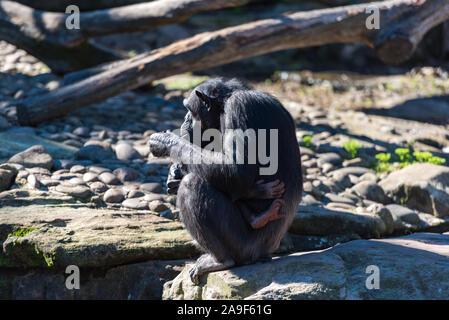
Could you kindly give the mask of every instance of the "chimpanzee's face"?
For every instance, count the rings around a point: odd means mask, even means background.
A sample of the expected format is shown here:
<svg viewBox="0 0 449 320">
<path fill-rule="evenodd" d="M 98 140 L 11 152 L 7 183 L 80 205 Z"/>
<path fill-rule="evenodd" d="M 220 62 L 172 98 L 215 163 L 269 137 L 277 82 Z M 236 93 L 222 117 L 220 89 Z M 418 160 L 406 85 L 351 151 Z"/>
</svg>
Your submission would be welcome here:
<svg viewBox="0 0 449 320">
<path fill-rule="evenodd" d="M 213 128 L 218 130 L 220 127 L 220 113 L 222 109 L 222 106 L 220 106 L 216 97 L 211 97 L 202 92 L 198 90 L 194 90 L 183 102 L 184 106 L 188 109 L 192 116 L 192 125 L 193 127 L 199 124 L 201 125 L 201 129 L 202 131 Z"/>
</svg>

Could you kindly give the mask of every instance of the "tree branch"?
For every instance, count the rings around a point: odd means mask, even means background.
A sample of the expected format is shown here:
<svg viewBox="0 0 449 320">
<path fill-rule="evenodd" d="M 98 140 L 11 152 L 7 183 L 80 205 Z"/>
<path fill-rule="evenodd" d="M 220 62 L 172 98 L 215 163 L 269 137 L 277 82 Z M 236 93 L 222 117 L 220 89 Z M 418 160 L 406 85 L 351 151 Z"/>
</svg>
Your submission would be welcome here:
<svg viewBox="0 0 449 320">
<path fill-rule="evenodd" d="M 280 50 L 322 45 L 332 43 L 363 43 L 377 49 L 378 56 L 386 62 L 397 62 L 409 58 L 419 42 L 428 30 L 449 18 L 449 0 L 392 0 L 330 9 L 291 13 L 276 18 L 261 20 L 212 32 L 206 32 L 184 40 L 179 41 L 160 49 L 125 60 L 102 66 L 103 72 L 76 83 L 61 88 L 40 97 L 26 101 L 22 107 L 19 121 L 24 124 L 36 124 L 48 119 L 61 115 L 151 82 L 157 79 L 180 73 L 205 69 L 245 58 Z M 366 28 L 367 7 L 379 8 L 381 20 L 381 30 L 370 30 Z M 397 57 L 398 53 L 404 56 Z"/>
</svg>

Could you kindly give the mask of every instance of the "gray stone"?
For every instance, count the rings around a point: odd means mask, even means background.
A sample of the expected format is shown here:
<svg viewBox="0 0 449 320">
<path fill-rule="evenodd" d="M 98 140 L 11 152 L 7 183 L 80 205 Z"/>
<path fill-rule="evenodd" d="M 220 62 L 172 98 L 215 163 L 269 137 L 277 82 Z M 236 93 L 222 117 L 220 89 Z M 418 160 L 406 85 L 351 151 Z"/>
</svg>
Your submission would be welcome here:
<svg viewBox="0 0 449 320">
<path fill-rule="evenodd" d="M 8 158 L 33 146 L 38 145 L 42 145 L 49 154 L 55 159 L 60 159 L 67 158 L 71 157 L 75 153 L 77 149 L 69 146 L 42 138 L 34 135 L 34 133 L 30 134 L 29 133 L 15 132 L 11 129 L 7 131 L 0 132 L 0 158 Z"/>
<path fill-rule="evenodd" d="M 30 188 L 34 189 L 38 189 L 40 187 L 40 183 L 39 181 L 34 174 L 29 174 L 27 178 L 27 184 Z"/>
<path fill-rule="evenodd" d="M 0 212 L 0 229 L 5 241 L 8 233 L 25 228 L 33 228 L 33 231 L 22 236 L 11 236 L 0 247 L 0 275 L 5 275 L 5 269 L 21 268 L 39 273 L 47 274 L 53 272 L 64 276 L 63 270 L 69 265 L 75 265 L 81 268 L 101 268 L 106 271 L 111 267 L 149 260 L 165 260 L 193 258 L 199 254 L 198 250 L 191 244 L 191 238 L 180 222 L 165 220 L 151 213 L 136 215 L 128 212 L 105 209 L 94 209 L 66 195 L 53 194 L 50 198 L 48 192 L 36 190 L 12 190 L 1 193 L 0 198 L 2 205 Z M 38 282 L 33 284 L 43 290 L 46 284 Z M 89 279 L 81 270 L 82 284 Z M 63 291 L 67 291 L 63 280 L 60 284 Z M 6 292 L 2 289 L 0 295 Z M 28 291 L 33 290 L 29 286 Z"/>
<path fill-rule="evenodd" d="M 161 184 L 153 182 L 154 183 L 145 183 L 141 185 L 140 184 L 140 189 L 145 192 L 154 193 L 161 193 L 163 192 L 163 188 Z"/>
<path fill-rule="evenodd" d="M 380 237 L 385 227 L 381 219 L 373 214 L 359 214 L 343 210 L 333 210 L 318 206 L 300 206 L 295 216 L 289 232 L 293 234 L 321 235 L 340 234 L 349 234 L 353 233 L 365 238 L 374 237 Z"/>
<path fill-rule="evenodd" d="M 123 167 L 115 170 L 113 172 L 118 178 L 121 181 L 132 181 L 138 179 L 140 176 L 138 171 L 132 168 L 127 167 Z"/>
<path fill-rule="evenodd" d="M 91 182 L 98 181 L 98 174 L 92 172 L 88 172 L 83 175 L 83 181 L 86 182 Z"/>
<path fill-rule="evenodd" d="M 120 189 L 110 189 L 106 191 L 103 197 L 104 201 L 108 203 L 121 203 L 124 199 L 125 197 L 123 193 Z"/>
<path fill-rule="evenodd" d="M 420 219 L 417 213 L 411 209 L 408 208 L 397 204 L 391 204 L 386 206 L 386 207 L 394 217 L 399 219 L 404 222 L 417 225 L 420 221 Z"/>
<path fill-rule="evenodd" d="M 143 210 L 148 209 L 148 202 L 138 198 L 134 198 L 132 199 L 127 199 L 122 202 L 122 206 L 123 206 L 126 208 L 139 210 Z"/>
<path fill-rule="evenodd" d="M 396 201 L 429 214 L 433 214 L 437 217 L 444 217 L 449 216 L 449 167 L 441 166 L 425 163 L 420 163 L 408 166 L 400 170 L 393 172 L 379 183 L 386 193 Z"/>
<path fill-rule="evenodd" d="M 377 240 L 357 240 L 338 245 L 325 251 L 298 253 L 274 259 L 270 262 L 238 267 L 227 270 L 210 273 L 202 278 L 202 282 L 198 286 L 192 283 L 188 272 L 191 265 L 187 265 L 183 271 L 173 280 L 164 284 L 163 299 L 184 299 L 188 300 L 213 299 L 262 299 L 266 300 L 307 299 L 313 300 L 322 299 L 327 300 L 331 299 L 364 300 L 377 299 L 381 300 L 430 299 L 448 299 L 449 282 L 446 276 L 446 271 L 449 267 L 449 234 L 427 234 L 423 233 L 403 237 Z M 369 275 L 365 271 L 369 265 L 377 266 L 380 271 L 380 290 L 368 289 L 366 283 Z"/>
<path fill-rule="evenodd" d="M 322 166 L 325 163 L 329 163 L 335 166 L 336 166 L 340 165 L 343 161 L 342 157 L 339 154 L 335 153 L 321 153 L 320 155 L 319 153 L 318 164 L 318 165 Z"/>
<path fill-rule="evenodd" d="M 136 159 L 140 159 L 142 158 L 138 151 L 137 151 L 130 145 L 126 143 L 119 143 L 115 148 L 115 152 L 118 159 L 121 160 L 128 161 Z"/>
<path fill-rule="evenodd" d="M 355 185 L 351 188 L 351 191 L 364 198 L 376 202 L 385 204 L 389 202 L 388 198 L 385 194 L 382 188 L 377 184 L 373 182 L 369 181 L 362 181 Z"/>
<path fill-rule="evenodd" d="M 108 188 L 105 184 L 99 181 L 98 181 L 91 183 L 89 186 L 91 190 L 95 193 L 102 193 L 109 189 Z"/>
<path fill-rule="evenodd" d="M 29 148 L 15 155 L 9 159 L 9 162 L 21 164 L 27 168 L 36 167 L 41 167 L 49 169 L 53 168 L 53 160 L 51 156 L 50 156 L 42 145 L 37 145 Z"/>
<path fill-rule="evenodd" d="M 3 164 L 1 165 L 0 166 L 0 192 L 9 189 L 14 182 L 18 173 L 18 171 L 14 166 L 7 164 Z"/>
<path fill-rule="evenodd" d="M 112 185 L 119 184 L 120 182 L 118 178 L 113 174 L 109 172 L 103 172 L 105 173 L 101 173 L 99 176 L 100 181 L 104 182 L 106 184 Z"/>
<path fill-rule="evenodd" d="M 325 196 L 328 200 L 332 202 L 343 203 L 351 205 L 353 205 L 356 203 L 351 199 L 346 198 L 342 196 L 340 196 L 332 193 L 329 193 L 325 194 Z"/>
<path fill-rule="evenodd" d="M 157 212 L 161 212 L 167 210 L 168 208 L 166 204 L 159 200 L 154 200 L 150 202 L 149 203 L 149 209 L 152 211 Z"/>
<path fill-rule="evenodd" d="M 86 160 L 90 160 L 96 162 L 101 162 L 106 159 L 115 159 L 115 154 L 110 150 L 109 150 L 97 145 L 89 145 L 81 148 L 75 153 L 75 158 L 81 160 L 85 159 Z"/>
<path fill-rule="evenodd" d="M 60 184 L 56 187 L 56 191 L 64 193 L 69 195 L 75 198 L 85 199 L 89 198 L 92 194 L 88 187 L 84 186 L 77 186 Z"/>
<path fill-rule="evenodd" d="M 164 200 L 164 195 L 160 194 L 148 193 L 149 194 L 145 194 L 144 199 L 145 200 L 150 202 L 154 200 Z"/>
<path fill-rule="evenodd" d="M 76 128 L 73 132 L 73 134 L 74 134 L 78 136 L 84 137 L 88 137 L 90 132 L 89 128 L 85 127 L 80 127 Z"/>
<path fill-rule="evenodd" d="M 86 168 L 84 166 L 80 165 L 75 165 L 71 167 L 70 170 L 71 173 L 75 173 L 84 174 L 86 172 Z"/>
</svg>

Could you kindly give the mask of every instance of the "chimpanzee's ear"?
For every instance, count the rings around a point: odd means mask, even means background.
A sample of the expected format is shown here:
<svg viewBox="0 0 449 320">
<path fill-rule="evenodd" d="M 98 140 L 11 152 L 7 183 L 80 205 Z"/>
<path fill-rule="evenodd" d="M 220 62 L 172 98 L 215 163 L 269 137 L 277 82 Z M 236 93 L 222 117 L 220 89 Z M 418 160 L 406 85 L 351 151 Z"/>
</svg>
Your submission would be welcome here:
<svg viewBox="0 0 449 320">
<path fill-rule="evenodd" d="M 207 110 L 210 111 L 212 109 L 213 105 L 212 99 L 206 95 L 197 90 L 195 90 L 195 93 L 200 100 L 203 101 L 206 106 Z"/>
<path fill-rule="evenodd" d="M 195 90 L 195 93 L 199 99 L 206 103 L 207 103 L 207 98 L 204 94 L 197 90 Z"/>
</svg>

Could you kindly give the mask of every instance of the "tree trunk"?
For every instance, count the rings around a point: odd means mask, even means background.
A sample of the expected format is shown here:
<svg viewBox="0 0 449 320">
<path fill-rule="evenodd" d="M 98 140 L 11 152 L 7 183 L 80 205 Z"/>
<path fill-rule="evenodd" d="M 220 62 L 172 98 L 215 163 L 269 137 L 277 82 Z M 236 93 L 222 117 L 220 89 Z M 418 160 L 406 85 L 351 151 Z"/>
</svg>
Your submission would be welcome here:
<svg viewBox="0 0 449 320">
<path fill-rule="evenodd" d="M 97 11 L 80 13 L 80 29 L 66 29 L 66 20 L 69 14 L 39 11 L 15 2 L 3 0 L 0 3 L 0 38 L 24 50 L 43 61 L 56 73 L 65 73 L 91 67 L 98 64 L 122 58 L 111 52 L 88 42 L 88 38 L 111 34 L 124 33 L 133 31 L 150 30 L 157 27 L 182 21 L 199 12 L 241 5 L 246 4 L 250 0 L 162 0 Z"/>
<path fill-rule="evenodd" d="M 290 13 L 276 18 L 262 20 L 216 31 L 203 33 L 187 39 L 176 42 L 166 47 L 128 59 L 104 65 L 100 68 L 103 72 L 76 83 L 61 88 L 40 97 L 28 100 L 19 108 L 19 123 L 34 125 L 51 118 L 60 116 L 83 107 L 164 77 L 190 71 L 196 71 L 224 64 L 245 58 L 280 50 L 322 45 L 332 43 L 363 43 L 375 48 L 379 57 L 387 63 L 395 63 L 408 59 L 426 32 L 433 27 L 449 18 L 449 0 L 395 0 L 329 9 Z M 381 30 L 367 29 L 366 20 L 370 13 L 366 13 L 366 7 L 374 7 L 380 10 Z"/>
<path fill-rule="evenodd" d="M 81 11 L 90 11 L 111 8 L 130 5 L 138 3 L 148 2 L 153 0 L 46 0 L 42 1 L 30 0 L 15 0 L 22 4 L 39 10 L 57 12 L 65 12 L 67 6 L 72 5 L 77 5 Z"/>
</svg>

